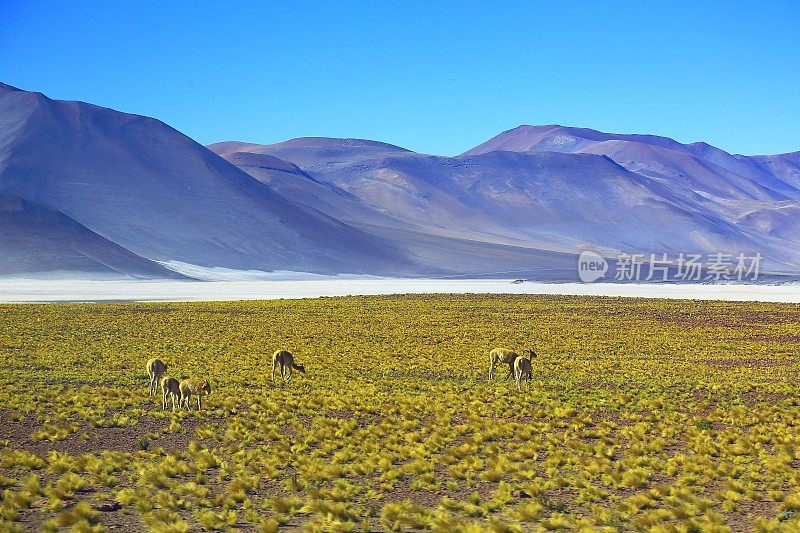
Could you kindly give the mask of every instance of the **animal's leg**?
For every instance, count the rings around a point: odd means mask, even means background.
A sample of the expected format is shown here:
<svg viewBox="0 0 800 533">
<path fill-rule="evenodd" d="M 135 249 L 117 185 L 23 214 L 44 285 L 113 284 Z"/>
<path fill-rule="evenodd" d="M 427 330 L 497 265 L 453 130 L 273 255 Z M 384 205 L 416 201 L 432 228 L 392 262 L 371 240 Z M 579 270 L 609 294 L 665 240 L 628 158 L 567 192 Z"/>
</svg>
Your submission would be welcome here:
<svg viewBox="0 0 800 533">
<path fill-rule="evenodd" d="M 489 374 L 489 378 L 490 382 L 493 378 L 494 362 L 494 361 L 495 360 L 490 360 Z"/>
<path fill-rule="evenodd" d="M 292 367 L 287 365 L 286 368 L 286 382 L 287 382 L 291 379 L 292 373 Z"/>
</svg>

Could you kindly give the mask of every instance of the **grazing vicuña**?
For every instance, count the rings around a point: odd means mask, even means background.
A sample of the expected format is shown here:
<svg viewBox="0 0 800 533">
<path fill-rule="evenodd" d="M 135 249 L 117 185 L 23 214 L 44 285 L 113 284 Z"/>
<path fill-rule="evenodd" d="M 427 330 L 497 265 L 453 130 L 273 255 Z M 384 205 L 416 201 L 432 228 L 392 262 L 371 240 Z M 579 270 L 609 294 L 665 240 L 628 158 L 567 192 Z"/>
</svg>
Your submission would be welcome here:
<svg viewBox="0 0 800 533">
<path fill-rule="evenodd" d="M 209 382 L 205 380 L 186 379 L 180 382 L 179 386 L 180 394 L 180 406 L 190 410 L 190 399 L 192 395 L 196 396 L 197 405 L 197 409 L 200 410 L 202 405 L 201 399 L 204 392 L 206 396 L 211 394 L 211 387 Z"/>
<path fill-rule="evenodd" d="M 518 390 L 521 390 L 521 381 L 524 379 L 529 387 L 532 376 L 532 360 L 526 357 L 519 357 L 515 359 L 514 366 L 514 372 Z"/>
<path fill-rule="evenodd" d="M 150 395 L 152 396 L 156 394 L 161 379 L 166 372 L 167 366 L 160 358 L 154 358 L 147 361 L 147 369 L 150 380 Z"/>
<path fill-rule="evenodd" d="M 284 381 L 288 382 L 291 377 L 292 369 L 295 369 L 303 373 L 305 373 L 304 365 L 295 363 L 293 355 L 289 352 L 284 350 L 278 350 L 273 354 L 272 363 L 272 380 L 274 383 L 274 375 L 276 368 L 280 367 L 280 374 Z"/>
<path fill-rule="evenodd" d="M 514 375 L 514 361 L 521 355 L 512 350 L 504 348 L 494 348 L 489 355 L 490 360 L 489 373 L 489 380 L 493 380 L 495 366 L 499 364 L 509 364 L 509 370 L 506 379 Z M 522 355 L 527 355 L 531 359 L 538 356 L 533 349 L 527 349 L 522 351 Z"/>
<path fill-rule="evenodd" d="M 162 409 L 166 410 L 168 401 L 171 397 L 173 411 L 175 411 L 177 405 L 180 401 L 181 395 L 179 382 L 176 378 L 170 377 L 164 377 L 161 381 L 162 397 Z"/>
</svg>

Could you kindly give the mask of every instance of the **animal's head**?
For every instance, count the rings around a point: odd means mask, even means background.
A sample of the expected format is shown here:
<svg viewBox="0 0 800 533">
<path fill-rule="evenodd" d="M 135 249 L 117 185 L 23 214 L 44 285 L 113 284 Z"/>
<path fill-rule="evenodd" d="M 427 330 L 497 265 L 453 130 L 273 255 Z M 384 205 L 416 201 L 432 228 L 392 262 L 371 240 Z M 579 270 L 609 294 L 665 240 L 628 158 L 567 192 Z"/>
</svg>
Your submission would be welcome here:
<svg viewBox="0 0 800 533">
<path fill-rule="evenodd" d="M 296 369 L 302 373 L 306 373 L 305 368 L 303 364 L 298 364 Z"/>
<path fill-rule="evenodd" d="M 523 353 L 527 355 L 531 359 L 538 357 L 537 353 L 532 349 L 528 349 L 523 351 Z"/>
<path fill-rule="evenodd" d="M 204 381 L 201 387 L 201 391 L 205 391 L 206 395 L 210 395 L 212 391 L 212 389 L 209 381 Z"/>
</svg>

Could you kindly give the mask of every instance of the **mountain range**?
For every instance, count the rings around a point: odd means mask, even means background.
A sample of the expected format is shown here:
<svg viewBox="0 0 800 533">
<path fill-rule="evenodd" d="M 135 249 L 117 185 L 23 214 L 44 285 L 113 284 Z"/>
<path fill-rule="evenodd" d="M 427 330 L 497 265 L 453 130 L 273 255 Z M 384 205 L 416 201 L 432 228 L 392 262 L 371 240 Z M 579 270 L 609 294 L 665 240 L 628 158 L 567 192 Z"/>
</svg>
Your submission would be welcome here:
<svg viewBox="0 0 800 533">
<path fill-rule="evenodd" d="M 762 253 L 762 268 L 779 273 L 800 274 L 800 152 L 767 156 L 736 156 L 704 143 L 685 144 L 660 136 L 610 134 L 588 129 L 557 126 L 519 126 L 454 157 L 423 154 L 378 141 L 308 137 L 267 145 L 230 141 L 204 147 L 160 121 L 79 102 L 60 101 L 0 83 L 0 276 L 66 274 L 147 278 L 182 277 L 180 265 L 245 270 L 410 276 L 523 277 L 550 280 L 575 280 L 577 254 L 588 248 L 608 258 L 620 253 Z"/>
</svg>

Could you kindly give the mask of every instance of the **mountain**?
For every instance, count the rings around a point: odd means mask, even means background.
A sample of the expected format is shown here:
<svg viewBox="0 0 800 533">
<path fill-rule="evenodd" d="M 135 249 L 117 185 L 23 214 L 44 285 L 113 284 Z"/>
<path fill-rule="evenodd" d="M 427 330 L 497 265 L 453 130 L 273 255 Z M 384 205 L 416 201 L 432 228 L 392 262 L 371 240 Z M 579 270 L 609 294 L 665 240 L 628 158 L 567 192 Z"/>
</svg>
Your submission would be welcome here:
<svg viewBox="0 0 800 533">
<path fill-rule="evenodd" d="M 399 147 L 355 139 L 302 138 L 276 144 L 222 143 L 210 147 L 244 170 L 286 193 L 298 183 L 332 187 L 358 208 L 347 208 L 350 223 L 363 228 L 375 214 L 365 216 L 364 205 L 382 217 L 377 234 L 387 227 L 412 229 L 417 234 L 567 254 L 589 248 L 611 256 L 620 252 L 643 253 L 764 253 L 766 266 L 779 271 L 800 271 L 797 193 L 787 178 L 794 169 L 781 157 L 783 176 L 763 170 L 764 164 L 704 145 L 687 146 L 662 137 L 617 135 L 557 126 L 521 127 L 505 133 L 455 158 L 418 154 Z M 314 196 L 291 196 L 338 217 L 348 216 L 330 209 L 330 201 L 316 201 Z M 297 165 L 292 175 L 269 167 L 276 159 Z M 296 179 L 300 171 L 306 180 Z"/>
<path fill-rule="evenodd" d="M 353 222 L 390 223 L 390 219 L 383 216 L 380 210 L 372 209 L 353 195 L 329 183 L 318 181 L 293 163 L 265 154 L 255 152 L 239 151 L 248 148 L 238 143 L 235 148 L 231 148 L 232 143 L 220 143 L 228 146 L 211 145 L 209 148 L 217 152 L 228 161 L 266 185 L 279 194 L 307 206 L 312 206 L 316 209 L 344 222 Z"/>
<path fill-rule="evenodd" d="M 530 126 L 524 125 L 505 132 L 466 152 L 462 155 L 475 155 L 494 151 L 582 153 L 605 155 L 632 170 L 677 177 L 689 177 L 697 180 L 706 179 L 706 184 L 716 180 L 718 185 L 734 186 L 733 191 L 771 199 L 781 199 L 784 195 L 796 199 L 800 198 L 798 186 L 800 176 L 795 165 L 793 175 L 785 167 L 790 164 L 792 154 L 771 156 L 783 172 L 773 170 L 759 160 L 769 156 L 750 157 L 731 154 L 703 142 L 683 144 L 669 138 L 651 135 L 633 135 L 606 133 L 584 128 L 573 128 L 556 125 L 542 126 Z"/>
<path fill-rule="evenodd" d="M 363 139 L 301 138 L 268 145 L 231 141 L 204 147 L 160 121 L 79 102 L 58 101 L 0 83 L 0 275 L 58 272 L 111 276 L 176 277 L 166 266 L 191 272 L 252 270 L 413 276 L 526 277 L 553 280 L 576 280 L 576 255 L 587 248 L 610 258 L 622 252 L 646 254 L 712 253 L 762 253 L 762 267 L 774 272 L 800 274 L 800 153 L 751 157 L 731 154 L 705 143 L 683 144 L 663 136 L 614 134 L 560 126 L 521 126 L 501 134 L 455 158 L 421 154 L 390 144 Z"/>
<path fill-rule="evenodd" d="M 760 247 L 773 250 L 772 257 L 780 257 L 779 268 L 798 269 L 797 251 L 800 237 L 800 154 L 796 153 L 768 156 L 754 156 L 734 155 L 702 142 L 683 144 L 668 138 L 650 135 L 630 135 L 603 133 L 595 130 L 551 125 L 547 126 L 521 126 L 505 132 L 468 151 L 464 155 L 483 154 L 498 151 L 509 151 L 529 154 L 548 152 L 605 155 L 625 168 L 670 189 L 680 204 L 723 222 L 760 243 Z"/>
<path fill-rule="evenodd" d="M 348 177 L 354 164 L 364 173 L 389 156 L 397 156 L 403 160 L 416 161 L 421 156 L 405 149 L 383 143 L 354 139 L 303 138 L 268 146 L 247 143 L 227 142 L 208 146 L 213 150 L 277 192 L 395 244 L 413 258 L 421 274 L 485 276 L 493 275 L 567 279 L 574 275 L 575 252 L 536 248 L 523 241 L 498 235 L 488 239 L 484 230 L 472 232 L 454 228 L 461 224 L 475 225 L 488 220 L 473 209 L 457 203 L 422 182 L 403 184 L 384 173 L 358 184 L 328 181 L 337 171 Z M 458 218 L 438 222 L 435 215 L 449 212 L 439 206 L 446 206 Z M 305 170 L 274 155 L 269 155 L 264 151 L 273 151 L 306 166 Z M 324 175 L 327 179 L 317 179 L 312 174 Z"/>
<path fill-rule="evenodd" d="M 775 176 L 796 189 L 800 189 L 800 151 L 791 153 L 776 155 L 765 155 L 753 156 L 748 158 L 767 172 Z"/>
<path fill-rule="evenodd" d="M 46 273 L 84 273 L 89 275 L 105 277 L 164 278 L 183 279 L 184 277 L 156 263 L 138 256 L 89 230 L 63 214 L 9 194 L 0 192 L 0 276 L 38 275 Z"/>
<path fill-rule="evenodd" d="M 287 199 L 209 150 L 156 119 L 123 113 L 84 103 L 51 100 L 45 96 L 4 85 L 0 87 L 0 191 L 59 212 L 93 232 L 135 254 L 156 261 L 178 261 L 208 267 L 271 270 L 278 269 L 328 273 L 374 273 L 403 272 L 414 264 L 393 244 L 352 227 L 313 208 Z"/>
</svg>

